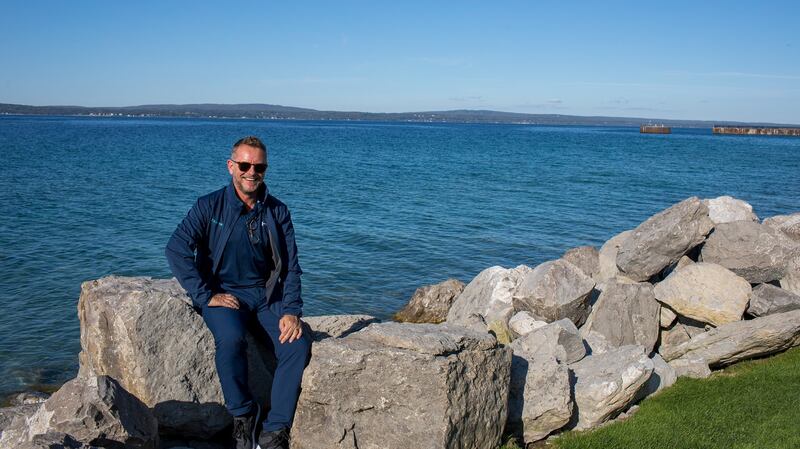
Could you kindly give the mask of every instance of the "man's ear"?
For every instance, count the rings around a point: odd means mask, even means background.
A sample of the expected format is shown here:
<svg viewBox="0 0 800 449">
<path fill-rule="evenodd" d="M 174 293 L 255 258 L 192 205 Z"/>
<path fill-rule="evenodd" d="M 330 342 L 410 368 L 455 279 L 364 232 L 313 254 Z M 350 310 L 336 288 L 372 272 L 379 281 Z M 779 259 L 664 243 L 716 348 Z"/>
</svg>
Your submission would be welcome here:
<svg viewBox="0 0 800 449">
<path fill-rule="evenodd" d="M 227 167 L 229 174 L 233 176 L 234 175 L 233 166 L 233 162 L 229 159 L 227 162 Z"/>
</svg>

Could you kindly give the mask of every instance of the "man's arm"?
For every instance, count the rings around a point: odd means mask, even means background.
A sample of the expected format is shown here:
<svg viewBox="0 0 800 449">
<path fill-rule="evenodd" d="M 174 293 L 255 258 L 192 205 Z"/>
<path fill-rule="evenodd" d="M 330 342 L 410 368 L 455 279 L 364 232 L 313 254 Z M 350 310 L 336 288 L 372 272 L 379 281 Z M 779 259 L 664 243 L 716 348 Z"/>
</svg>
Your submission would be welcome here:
<svg viewBox="0 0 800 449">
<path fill-rule="evenodd" d="M 303 303 L 301 295 L 301 284 L 300 277 L 302 273 L 299 263 L 293 225 L 288 209 L 284 207 L 278 218 L 282 231 L 287 256 L 285 261 L 287 272 L 284 281 L 282 302 L 284 315 L 293 315 L 298 317 L 302 316 L 302 311 Z"/>
<path fill-rule="evenodd" d="M 203 239 L 203 233 L 205 228 L 206 220 L 198 200 L 173 233 L 167 244 L 165 252 L 170 268 L 182 287 L 186 290 L 195 306 L 199 308 L 208 303 L 212 296 L 212 292 L 209 288 L 206 280 L 202 277 L 195 260 L 195 251 L 198 245 Z"/>
</svg>

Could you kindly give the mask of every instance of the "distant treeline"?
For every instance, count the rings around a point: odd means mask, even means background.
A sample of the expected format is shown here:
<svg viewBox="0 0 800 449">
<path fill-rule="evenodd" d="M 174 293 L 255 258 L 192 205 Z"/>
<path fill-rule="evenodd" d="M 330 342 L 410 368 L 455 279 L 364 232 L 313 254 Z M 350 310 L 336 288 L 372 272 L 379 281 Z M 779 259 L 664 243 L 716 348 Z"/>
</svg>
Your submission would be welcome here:
<svg viewBox="0 0 800 449">
<path fill-rule="evenodd" d="M 669 120 L 646 118 L 513 113 L 487 110 L 460 110 L 393 113 L 382 113 L 335 111 L 323 111 L 311 109 L 264 104 L 194 104 L 178 105 L 174 104 L 115 107 L 51 106 L 35 106 L 0 103 L 0 114 L 31 115 L 102 116 L 133 116 L 203 118 L 244 118 L 249 119 L 367 121 L 396 122 L 486 123 L 555 125 L 616 126 L 639 126 L 645 123 L 658 123 L 673 127 L 710 128 L 715 124 L 734 125 L 776 125 L 769 123 L 760 123 L 722 122 L 683 120 Z"/>
</svg>

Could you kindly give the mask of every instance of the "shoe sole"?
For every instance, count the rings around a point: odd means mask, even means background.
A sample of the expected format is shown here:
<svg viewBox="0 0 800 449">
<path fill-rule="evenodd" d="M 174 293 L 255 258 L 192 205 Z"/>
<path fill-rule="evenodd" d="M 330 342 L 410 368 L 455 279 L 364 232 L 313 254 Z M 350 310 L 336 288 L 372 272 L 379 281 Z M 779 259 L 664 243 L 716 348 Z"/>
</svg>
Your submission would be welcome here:
<svg viewBox="0 0 800 449">
<path fill-rule="evenodd" d="M 256 402 L 256 409 L 255 424 L 253 427 L 251 434 L 251 440 L 253 443 L 253 449 L 261 449 L 257 442 L 256 437 L 256 431 L 260 423 L 260 415 L 261 409 L 260 405 Z"/>
</svg>

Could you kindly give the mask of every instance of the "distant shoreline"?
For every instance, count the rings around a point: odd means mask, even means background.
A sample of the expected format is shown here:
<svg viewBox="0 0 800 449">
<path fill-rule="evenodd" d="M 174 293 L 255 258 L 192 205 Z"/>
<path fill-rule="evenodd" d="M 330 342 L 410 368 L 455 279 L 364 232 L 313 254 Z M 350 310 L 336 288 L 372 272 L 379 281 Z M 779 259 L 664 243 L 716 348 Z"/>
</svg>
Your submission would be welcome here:
<svg viewBox="0 0 800 449">
<path fill-rule="evenodd" d="M 531 114 L 484 110 L 462 110 L 386 113 L 347 111 L 323 111 L 312 109 L 263 104 L 198 104 L 176 105 L 172 104 L 117 107 L 51 106 L 36 106 L 0 103 L 0 116 L 49 116 L 123 118 L 167 118 L 314 121 L 391 122 L 408 123 L 501 124 L 536 125 L 589 126 L 613 126 L 638 127 L 643 124 L 656 123 L 677 128 L 712 128 L 716 125 L 733 126 L 767 126 L 796 127 L 800 125 L 699 120 L 683 120 L 631 117 L 585 116 L 550 114 Z"/>
</svg>

